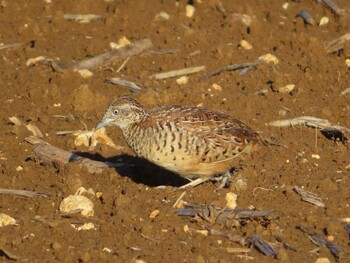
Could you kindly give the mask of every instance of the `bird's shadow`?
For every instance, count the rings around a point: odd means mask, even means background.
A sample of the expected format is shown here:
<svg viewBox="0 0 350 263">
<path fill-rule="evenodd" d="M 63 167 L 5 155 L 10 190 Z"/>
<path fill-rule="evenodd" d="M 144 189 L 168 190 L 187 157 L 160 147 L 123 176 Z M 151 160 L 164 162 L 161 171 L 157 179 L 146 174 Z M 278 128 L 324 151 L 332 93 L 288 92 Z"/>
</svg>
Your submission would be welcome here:
<svg viewBox="0 0 350 263">
<path fill-rule="evenodd" d="M 114 168 L 119 175 L 127 177 L 134 181 L 136 183 L 141 183 L 148 186 L 153 187 L 164 185 L 169 186 L 178 187 L 188 183 L 188 180 L 179 176 L 178 174 L 171 172 L 152 163 L 144 159 L 138 157 L 134 157 L 126 154 L 119 155 L 108 158 L 104 157 L 97 153 L 94 154 L 86 152 L 74 152 L 76 155 L 93 160 L 107 163 L 111 168 Z M 117 167 L 112 164 L 123 164 Z"/>
</svg>

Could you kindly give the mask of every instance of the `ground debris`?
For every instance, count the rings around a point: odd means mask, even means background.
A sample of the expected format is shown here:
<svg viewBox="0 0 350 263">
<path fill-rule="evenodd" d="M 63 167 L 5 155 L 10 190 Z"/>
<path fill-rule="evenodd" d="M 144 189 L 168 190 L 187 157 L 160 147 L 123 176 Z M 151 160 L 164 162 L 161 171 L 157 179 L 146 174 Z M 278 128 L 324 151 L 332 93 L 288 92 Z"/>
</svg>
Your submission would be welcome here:
<svg viewBox="0 0 350 263">
<path fill-rule="evenodd" d="M 278 58 L 271 54 L 266 54 L 261 56 L 256 60 L 252 62 L 248 62 L 244 63 L 236 64 L 231 65 L 222 67 L 215 71 L 210 73 L 202 79 L 206 80 L 221 73 L 225 71 L 229 71 L 242 70 L 240 74 L 241 75 L 245 74 L 247 72 L 252 69 L 256 69 L 259 65 L 263 64 L 272 63 L 275 65 L 279 63 L 279 62 Z"/>
<path fill-rule="evenodd" d="M 177 70 L 170 71 L 168 72 L 159 73 L 149 76 L 152 78 L 159 79 L 163 79 L 175 77 L 180 76 L 193 74 L 201 71 L 205 70 L 205 66 L 196 66 L 198 67 L 193 67 L 185 68 Z"/>
<path fill-rule="evenodd" d="M 315 21 L 311 15 L 307 12 L 304 10 L 300 10 L 296 16 L 297 17 L 301 17 L 303 20 L 305 25 L 307 24 L 311 25 L 315 25 Z"/>
<path fill-rule="evenodd" d="M 290 246 L 290 245 L 283 241 L 281 237 L 280 236 L 276 236 L 276 241 L 282 244 L 283 248 L 294 251 L 296 251 L 298 250 L 294 248 Z"/>
<path fill-rule="evenodd" d="M 64 19 L 66 20 L 73 21 L 81 23 L 88 23 L 94 20 L 99 20 L 103 19 L 103 17 L 102 15 L 90 14 L 64 14 Z"/>
<path fill-rule="evenodd" d="M 324 46 L 326 50 L 327 53 L 334 53 L 339 51 L 343 49 L 344 47 L 345 42 L 349 41 L 350 39 L 350 33 L 347 33 L 342 36 L 336 39 L 326 42 Z"/>
<path fill-rule="evenodd" d="M 115 78 L 107 78 L 106 81 L 108 83 L 114 84 L 115 85 L 122 86 L 130 88 L 129 90 L 133 92 L 139 93 L 143 87 L 145 87 L 144 85 L 136 83 L 126 80 L 122 79 L 118 77 L 113 77 Z"/>
<path fill-rule="evenodd" d="M 283 120 L 279 120 L 268 123 L 268 125 L 277 127 L 281 127 L 301 125 L 306 125 L 304 126 L 320 129 L 323 135 L 324 135 L 328 138 L 325 134 L 329 133 L 333 131 L 331 134 L 338 137 L 332 137 L 332 139 L 338 139 L 342 142 L 345 143 L 347 142 L 349 137 L 350 137 L 350 129 L 328 121 L 328 120 L 310 116 L 300 116 L 302 117 L 297 117 Z M 338 132 L 338 134 L 335 133 Z"/>
<path fill-rule="evenodd" d="M 333 0 L 319 0 L 318 2 L 322 3 L 324 5 L 328 8 L 336 15 L 340 16 L 345 14 L 346 12 L 345 10 L 340 8 Z"/>
<path fill-rule="evenodd" d="M 207 221 L 213 224 L 217 224 L 222 225 L 228 228 L 233 227 L 238 225 L 237 220 L 250 219 L 264 217 L 266 217 L 272 214 L 274 210 L 261 210 L 263 211 L 251 210 L 235 209 L 225 208 L 221 209 L 208 205 L 194 205 L 186 204 L 185 208 L 175 209 L 175 213 L 180 216 L 189 216 L 194 217 L 199 220 Z"/>
<path fill-rule="evenodd" d="M 118 163 L 102 162 L 89 159 L 59 148 L 52 145 L 34 136 L 26 137 L 27 142 L 33 145 L 33 151 L 39 160 L 46 164 L 51 165 L 55 167 L 63 166 L 69 163 L 78 163 L 79 167 L 83 167 L 87 168 L 90 173 L 97 174 L 102 173 L 104 169 L 112 167 L 125 167 L 129 165 L 125 163 Z"/>
<path fill-rule="evenodd" d="M 316 194 L 305 190 L 297 186 L 294 186 L 293 189 L 296 193 L 300 195 L 302 199 L 303 200 L 310 203 L 320 207 L 325 207 L 325 205 L 322 200 L 322 199 L 317 196 Z"/>
<path fill-rule="evenodd" d="M 9 251 L 9 250 L 2 247 L 0 247 L 0 257 L 4 257 L 11 260 L 21 260 L 23 259 L 19 256 Z"/>
<path fill-rule="evenodd" d="M 257 235 L 253 235 L 253 236 L 247 239 L 248 243 L 251 243 L 255 248 L 266 256 L 275 256 L 277 255 L 277 251 L 268 243 L 261 238 L 261 237 Z"/>
<path fill-rule="evenodd" d="M 47 195 L 41 192 L 31 191 L 24 190 L 10 189 L 0 189 L 0 194 L 5 194 L 18 195 L 28 197 L 40 196 L 44 197 L 48 197 Z"/>
<path fill-rule="evenodd" d="M 296 228 L 307 234 L 313 243 L 320 247 L 324 247 L 328 248 L 334 257 L 338 260 L 341 258 L 342 250 L 336 244 L 332 242 L 327 240 L 325 236 L 321 234 L 319 234 L 315 231 L 307 226 L 301 225 L 300 225 L 296 227 Z"/>
</svg>

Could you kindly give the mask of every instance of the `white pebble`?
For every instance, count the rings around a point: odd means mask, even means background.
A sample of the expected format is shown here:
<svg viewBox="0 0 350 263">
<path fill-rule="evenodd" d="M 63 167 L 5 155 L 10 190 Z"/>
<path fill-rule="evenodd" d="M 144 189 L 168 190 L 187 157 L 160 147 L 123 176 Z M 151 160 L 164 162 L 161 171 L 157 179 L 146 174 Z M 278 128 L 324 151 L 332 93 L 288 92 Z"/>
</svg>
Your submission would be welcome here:
<svg viewBox="0 0 350 263">
<path fill-rule="evenodd" d="M 319 26 L 323 26 L 328 24 L 329 22 L 329 18 L 327 17 L 323 17 L 320 19 Z"/>
<path fill-rule="evenodd" d="M 176 80 L 177 84 L 179 85 L 183 85 L 187 83 L 188 81 L 188 77 L 187 76 L 183 76 L 177 79 Z"/>
<path fill-rule="evenodd" d="M 159 12 L 161 13 L 156 14 L 155 18 L 153 18 L 157 21 L 165 20 L 163 21 L 165 21 L 170 19 L 170 15 L 167 13 L 163 11 Z"/>
<path fill-rule="evenodd" d="M 345 62 L 346 65 L 349 69 L 350 67 L 350 59 L 346 59 Z"/>
<path fill-rule="evenodd" d="M 277 57 L 269 53 L 264 55 L 263 55 L 258 58 L 260 60 L 261 60 L 266 63 L 270 63 L 271 62 L 276 65 L 280 62 L 279 61 Z"/>
<path fill-rule="evenodd" d="M 289 84 L 283 87 L 280 87 L 279 90 L 280 93 L 289 93 L 293 91 L 295 87 L 295 85 L 293 84 Z"/>
<path fill-rule="evenodd" d="M 243 39 L 243 40 L 240 41 L 240 45 L 243 49 L 247 50 L 251 50 L 253 47 L 249 42 Z"/>
<path fill-rule="evenodd" d="M 287 10 L 289 6 L 289 3 L 287 2 L 283 4 L 282 7 L 284 10 Z"/>
<path fill-rule="evenodd" d="M 193 16 L 195 12 L 195 7 L 192 5 L 186 5 L 186 17 L 190 17 L 189 18 L 193 17 Z"/>
<path fill-rule="evenodd" d="M 311 157 L 315 159 L 320 159 L 320 155 L 316 154 L 312 154 Z"/>
<path fill-rule="evenodd" d="M 80 212 L 82 216 L 89 217 L 94 215 L 94 209 L 93 211 L 94 206 L 91 200 L 84 196 L 78 195 L 71 195 L 65 198 L 62 201 L 59 208 L 61 212 L 66 213 L 73 212 L 77 210 L 78 210 L 82 211 Z"/>
<path fill-rule="evenodd" d="M 12 217 L 6 214 L 2 213 L 0 213 L 0 227 L 2 227 L 10 225 L 16 225 L 16 220 Z"/>
</svg>

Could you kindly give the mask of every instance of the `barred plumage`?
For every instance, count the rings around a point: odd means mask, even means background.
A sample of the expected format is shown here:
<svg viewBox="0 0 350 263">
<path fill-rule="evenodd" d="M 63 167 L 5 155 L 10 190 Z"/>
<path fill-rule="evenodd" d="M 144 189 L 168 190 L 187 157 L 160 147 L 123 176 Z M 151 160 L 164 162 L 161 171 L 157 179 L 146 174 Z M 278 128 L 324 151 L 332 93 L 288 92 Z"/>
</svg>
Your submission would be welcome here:
<svg viewBox="0 0 350 263">
<path fill-rule="evenodd" d="M 101 122 L 97 125 L 96 129 L 109 125 L 113 125 L 121 128 L 126 142 L 137 155 L 186 178 L 200 178 L 187 185 L 196 185 L 216 175 L 227 173 L 234 164 L 234 159 L 243 153 L 249 153 L 257 143 L 264 143 L 259 134 L 242 122 L 226 114 L 196 107 L 176 106 L 165 106 L 147 110 L 142 107 L 136 100 L 128 97 L 122 97 L 113 101 L 107 110 Z"/>
</svg>

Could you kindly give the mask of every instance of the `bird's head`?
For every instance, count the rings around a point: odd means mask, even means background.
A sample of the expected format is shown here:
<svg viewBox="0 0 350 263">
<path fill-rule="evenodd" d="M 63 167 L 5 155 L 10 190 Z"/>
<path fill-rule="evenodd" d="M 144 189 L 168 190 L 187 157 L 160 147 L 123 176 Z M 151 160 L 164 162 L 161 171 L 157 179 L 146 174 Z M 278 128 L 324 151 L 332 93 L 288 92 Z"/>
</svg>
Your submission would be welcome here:
<svg viewBox="0 0 350 263">
<path fill-rule="evenodd" d="M 144 108 L 135 100 L 129 97 L 121 97 L 116 99 L 109 105 L 103 118 L 97 125 L 95 129 L 96 130 L 106 126 L 116 126 L 122 129 L 122 130 L 126 128 L 130 125 L 137 123 L 145 119 L 148 115 Z"/>
</svg>

